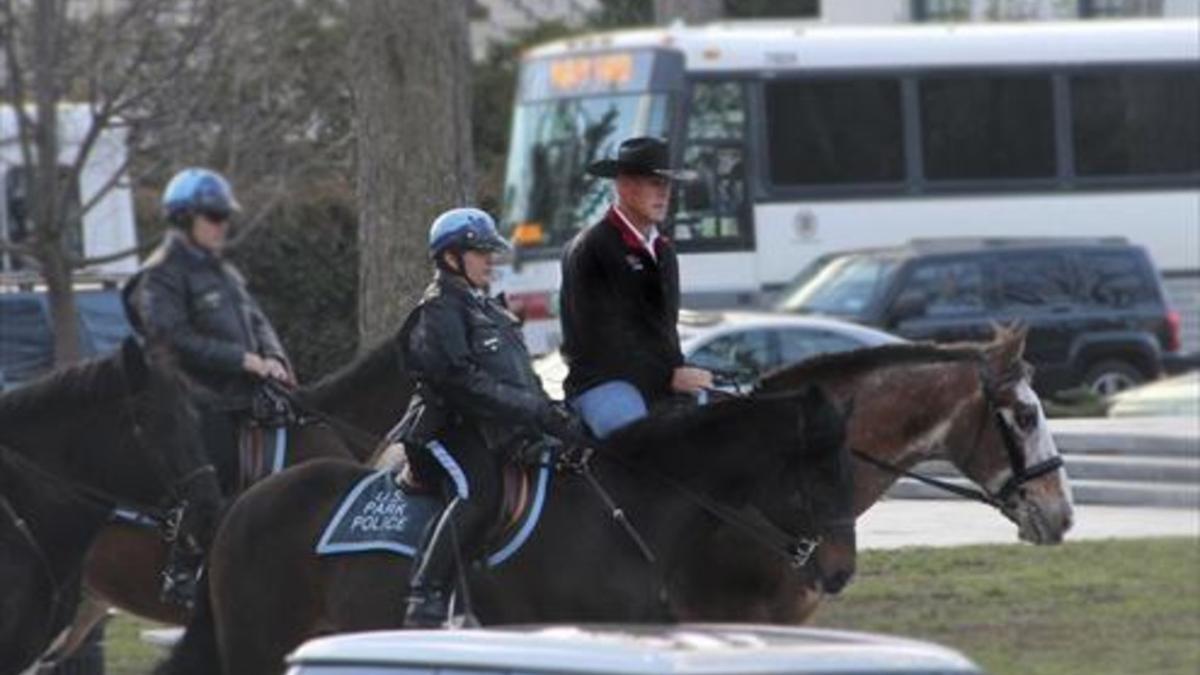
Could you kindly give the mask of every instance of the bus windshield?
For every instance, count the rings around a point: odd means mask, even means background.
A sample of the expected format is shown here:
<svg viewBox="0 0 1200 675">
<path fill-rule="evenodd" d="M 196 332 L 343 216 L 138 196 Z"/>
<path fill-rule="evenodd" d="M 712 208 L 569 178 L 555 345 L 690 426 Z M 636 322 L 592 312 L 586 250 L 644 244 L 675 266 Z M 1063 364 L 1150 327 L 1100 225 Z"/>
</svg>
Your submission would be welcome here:
<svg viewBox="0 0 1200 675">
<path fill-rule="evenodd" d="M 868 308 L 880 290 L 884 288 L 898 264 L 897 259 L 875 255 L 844 255 L 819 261 L 800 275 L 783 293 L 776 307 L 779 311 L 798 313 L 815 313 L 858 318 Z"/>
<path fill-rule="evenodd" d="M 639 93 L 621 95 L 562 98 L 523 104 L 516 108 L 504 190 L 503 226 L 518 245 L 527 248 L 558 248 L 579 230 L 601 217 L 609 201 L 607 181 L 587 174 L 585 169 L 591 162 L 614 154 L 618 143 L 628 137 L 646 135 L 663 136 L 667 134 L 668 94 Z"/>
<path fill-rule="evenodd" d="M 585 174 L 586 168 L 592 161 L 615 156 L 618 144 L 629 137 L 645 135 L 667 136 L 672 96 L 683 88 L 683 54 L 660 50 L 619 50 L 561 54 L 527 60 L 521 68 L 509 150 L 501 219 L 507 235 L 522 249 L 554 252 L 578 231 L 601 217 L 608 203 L 607 181 Z"/>
</svg>

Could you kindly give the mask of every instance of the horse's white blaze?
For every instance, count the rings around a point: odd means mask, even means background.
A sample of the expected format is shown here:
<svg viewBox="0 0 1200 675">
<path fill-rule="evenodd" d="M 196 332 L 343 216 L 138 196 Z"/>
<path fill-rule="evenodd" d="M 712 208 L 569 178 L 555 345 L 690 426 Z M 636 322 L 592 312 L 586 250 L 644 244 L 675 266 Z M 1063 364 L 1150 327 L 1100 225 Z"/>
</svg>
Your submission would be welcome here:
<svg viewBox="0 0 1200 675">
<path fill-rule="evenodd" d="M 1052 435 L 1039 398 L 1027 381 L 1022 381 L 1016 388 L 1017 399 L 1037 410 L 1038 422 L 1032 433 L 1024 436 L 1016 424 L 1012 410 L 1004 409 L 1001 414 L 1022 442 L 1022 448 L 1027 466 L 1031 466 L 1060 455 Z M 1063 496 L 1068 505 L 1073 505 L 1073 497 L 1065 470 L 1061 468 L 1055 472 L 1060 483 Z M 988 488 L 993 491 L 999 490 L 1012 474 L 1011 468 L 1007 468 L 991 480 Z"/>
</svg>

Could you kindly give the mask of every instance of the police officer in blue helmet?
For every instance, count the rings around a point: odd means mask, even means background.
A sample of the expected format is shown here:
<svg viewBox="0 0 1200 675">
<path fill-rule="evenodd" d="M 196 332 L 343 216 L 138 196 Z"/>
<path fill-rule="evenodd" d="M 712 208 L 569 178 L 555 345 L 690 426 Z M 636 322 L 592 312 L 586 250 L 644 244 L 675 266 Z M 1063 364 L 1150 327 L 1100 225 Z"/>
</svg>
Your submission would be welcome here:
<svg viewBox="0 0 1200 675">
<path fill-rule="evenodd" d="M 467 559 L 479 555 L 487 532 L 498 516 L 502 494 L 501 471 L 507 456 L 518 447 L 541 442 L 546 434 L 574 447 L 589 441 L 581 420 L 547 397 L 533 368 L 517 319 L 487 293 L 495 254 L 510 249 L 488 214 L 476 208 L 456 208 L 439 215 L 430 228 L 429 251 L 435 267 L 434 279 L 407 320 L 399 338 L 404 360 L 419 384 L 396 434 L 404 444 L 414 476 L 421 484 L 441 486 L 449 505 L 427 535 L 413 565 L 405 626 L 432 627 L 446 623 L 457 541 Z"/>
<path fill-rule="evenodd" d="M 222 488 L 229 495 L 237 482 L 237 443 L 240 427 L 246 423 L 252 395 L 264 377 L 292 383 L 289 361 L 276 332 L 248 290 L 241 274 L 222 256 L 231 220 L 241 209 L 227 180 L 215 171 L 191 167 L 176 174 L 167 185 L 162 196 L 162 211 L 170 226 L 163 242 L 122 290 L 125 308 L 131 326 L 144 339 L 164 345 L 175 357 L 183 370 L 206 392 L 200 399 L 202 429 L 207 451 L 217 469 Z M 191 603 L 201 552 L 177 549 L 171 552 L 164 580 L 163 599 L 186 605 Z"/>
</svg>

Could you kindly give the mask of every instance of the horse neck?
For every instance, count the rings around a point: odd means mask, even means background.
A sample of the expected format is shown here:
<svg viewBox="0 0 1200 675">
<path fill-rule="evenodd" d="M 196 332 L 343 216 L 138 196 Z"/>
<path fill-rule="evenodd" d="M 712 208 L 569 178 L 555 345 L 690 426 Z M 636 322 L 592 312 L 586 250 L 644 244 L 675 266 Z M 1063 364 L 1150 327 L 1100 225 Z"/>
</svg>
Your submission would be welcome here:
<svg viewBox="0 0 1200 675">
<path fill-rule="evenodd" d="M 902 469 L 910 469 L 922 461 L 944 457 L 946 448 L 957 441 L 964 412 L 978 404 L 978 383 L 975 364 L 968 361 L 945 361 L 926 364 L 888 367 L 866 373 L 840 385 L 830 385 L 843 402 L 853 399 L 854 407 L 848 426 L 848 444 L 850 448 Z M 898 475 L 858 461 L 855 470 L 855 511 L 860 515 L 877 501 L 898 479 Z"/>
<path fill-rule="evenodd" d="M 637 437 L 633 448 L 626 444 L 618 450 L 651 472 L 688 484 L 699 490 L 712 491 L 759 484 L 781 463 L 784 442 L 796 435 L 799 412 L 787 401 L 736 400 L 717 404 L 727 407 L 719 411 L 691 411 L 682 421 Z"/>
<path fill-rule="evenodd" d="M 81 562 L 92 538 L 109 518 L 108 508 L 76 493 L 69 484 L 20 459 L 6 457 L 0 470 L 4 475 L 0 483 L 0 495 L 7 498 L 19 517 L 25 521 L 37 544 L 47 558 L 56 578 L 61 581 Z"/>
<path fill-rule="evenodd" d="M 320 413 L 333 417 L 363 432 L 381 437 L 396 423 L 404 411 L 413 390 L 413 382 L 395 360 L 388 358 L 388 346 L 380 346 L 373 352 L 357 360 L 345 368 L 311 385 L 303 387 L 298 393 L 299 399 Z"/>
</svg>

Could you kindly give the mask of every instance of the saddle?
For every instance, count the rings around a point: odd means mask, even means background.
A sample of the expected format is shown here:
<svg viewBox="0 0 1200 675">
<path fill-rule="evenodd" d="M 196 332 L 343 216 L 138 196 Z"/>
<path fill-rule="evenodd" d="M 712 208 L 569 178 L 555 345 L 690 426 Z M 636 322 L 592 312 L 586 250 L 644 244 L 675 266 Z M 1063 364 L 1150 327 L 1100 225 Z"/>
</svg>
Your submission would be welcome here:
<svg viewBox="0 0 1200 675">
<path fill-rule="evenodd" d="M 267 428 L 248 421 L 239 425 L 238 434 L 238 472 L 237 491 L 242 491 L 254 484 L 282 470 L 287 464 L 288 426 L 282 426 Z"/>
<path fill-rule="evenodd" d="M 402 445 L 389 446 L 376 463 L 374 472 L 364 476 L 351 487 L 334 510 L 314 551 L 321 556 L 373 551 L 415 556 L 422 537 L 428 526 L 445 508 L 436 486 L 419 482 L 414 476 Z M 502 508 L 486 538 L 486 564 L 494 568 L 518 552 L 535 530 L 543 510 L 553 471 L 548 452 L 543 452 L 539 464 L 529 465 L 513 461 L 504 465 Z"/>
<path fill-rule="evenodd" d="M 501 504 L 496 521 L 485 540 L 491 542 L 501 540 L 512 534 L 520 524 L 529 505 L 536 474 L 542 463 L 528 462 L 524 454 L 516 453 L 504 463 L 501 471 L 502 481 L 502 491 Z M 437 486 L 422 482 L 417 478 L 403 451 L 403 446 L 397 443 L 396 450 L 395 481 L 398 487 L 408 494 L 439 498 Z"/>
<path fill-rule="evenodd" d="M 244 490 L 259 481 L 282 470 L 287 463 L 288 430 L 305 422 L 295 409 L 288 397 L 277 389 L 278 385 L 264 383 L 254 391 L 247 417 L 240 423 L 238 431 L 238 491 Z"/>
</svg>

